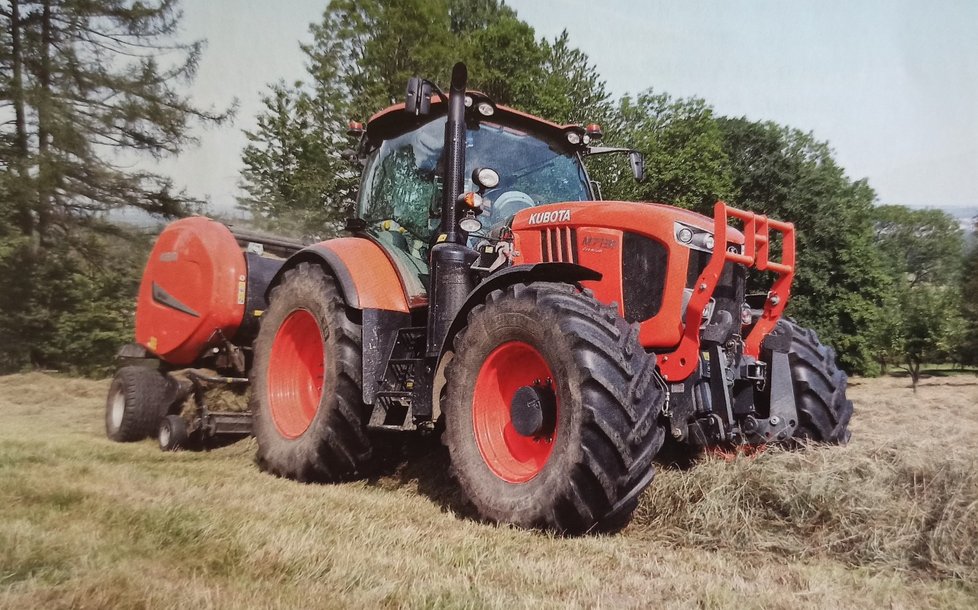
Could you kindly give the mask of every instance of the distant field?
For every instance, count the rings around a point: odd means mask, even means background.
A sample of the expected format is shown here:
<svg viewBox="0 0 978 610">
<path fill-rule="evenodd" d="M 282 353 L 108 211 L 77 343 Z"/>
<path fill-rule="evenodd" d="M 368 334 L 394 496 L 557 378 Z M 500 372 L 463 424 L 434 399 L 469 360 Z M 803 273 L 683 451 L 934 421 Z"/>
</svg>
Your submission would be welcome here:
<svg viewBox="0 0 978 610">
<path fill-rule="evenodd" d="M 465 517 L 443 472 L 444 452 L 426 455 L 372 480 L 340 485 L 303 485 L 262 474 L 255 469 L 251 439 L 206 453 L 161 454 L 153 441 L 122 445 L 104 439 L 102 406 L 108 383 L 31 374 L 0 377 L 0 608 L 313 607 L 463 606 L 528 607 L 579 606 L 629 607 L 912 608 L 978 607 L 978 377 L 966 375 L 928 378 L 914 396 L 903 379 L 856 380 L 849 391 L 856 404 L 852 444 L 846 448 L 814 448 L 792 453 L 774 451 L 729 463 L 710 458 L 687 469 L 662 467 L 631 525 L 620 534 L 566 538 L 480 523 Z"/>
</svg>

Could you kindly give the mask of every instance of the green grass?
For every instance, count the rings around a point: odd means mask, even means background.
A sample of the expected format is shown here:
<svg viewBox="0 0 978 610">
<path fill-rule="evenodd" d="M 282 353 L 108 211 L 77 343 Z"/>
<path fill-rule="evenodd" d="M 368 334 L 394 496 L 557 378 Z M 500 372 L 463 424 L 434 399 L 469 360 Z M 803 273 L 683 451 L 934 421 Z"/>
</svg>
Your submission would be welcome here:
<svg viewBox="0 0 978 610">
<path fill-rule="evenodd" d="M 459 513 L 456 494 L 444 474 L 444 452 L 417 457 L 383 477 L 341 485 L 304 485 L 261 474 L 253 464 L 254 446 L 250 439 L 209 452 L 162 454 L 152 441 L 122 445 L 104 439 L 102 412 L 107 383 L 32 374 L 0 377 L 0 607 L 87 608 L 126 607 L 552 607 L 557 606 L 843 608 L 860 607 L 932 608 L 978 607 L 978 380 L 961 377 L 928 379 L 914 396 L 900 379 L 860 380 L 849 391 L 857 406 L 853 443 L 847 448 L 813 448 L 795 453 L 770 452 L 754 460 L 704 461 L 689 469 L 662 468 L 631 525 L 619 534 L 568 538 L 480 523 Z"/>
</svg>

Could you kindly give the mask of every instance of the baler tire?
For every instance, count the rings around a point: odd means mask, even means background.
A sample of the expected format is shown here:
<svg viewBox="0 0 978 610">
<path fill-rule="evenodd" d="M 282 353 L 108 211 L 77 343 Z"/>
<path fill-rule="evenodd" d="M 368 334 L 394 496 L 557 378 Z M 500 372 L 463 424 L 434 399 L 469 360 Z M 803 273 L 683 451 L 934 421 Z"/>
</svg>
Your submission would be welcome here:
<svg viewBox="0 0 978 610">
<path fill-rule="evenodd" d="M 164 417 L 161 421 L 158 430 L 157 437 L 159 446 L 161 451 L 168 452 L 176 451 L 187 446 L 189 438 L 188 427 L 186 421 L 179 415 L 175 414 L 171 414 Z"/>
<path fill-rule="evenodd" d="M 445 440 L 450 452 L 452 474 L 480 515 L 488 520 L 569 533 L 621 527 L 631 516 L 642 490 L 651 482 L 652 460 L 663 444 L 665 433 L 659 417 L 665 400 L 656 378 L 654 357 L 645 353 L 638 341 L 638 326 L 623 321 L 614 307 L 608 307 L 571 285 L 540 282 L 495 291 L 468 315 L 468 325 L 456 336 L 453 346 L 454 355 L 446 370 L 445 415 Z M 545 455 L 533 457 L 534 462 L 508 462 L 513 456 L 498 458 L 501 445 L 485 440 L 497 428 L 505 439 L 507 426 L 515 427 L 505 401 L 508 391 L 495 389 L 525 384 L 539 373 L 518 360 L 535 351 L 553 374 L 551 387 L 556 399 L 553 433 L 532 437 L 531 452 L 544 442 L 551 444 Z M 481 413 L 506 408 L 504 426 Z"/>
<path fill-rule="evenodd" d="M 849 441 L 851 434 L 848 427 L 853 413 L 853 404 L 846 396 L 848 376 L 837 366 L 835 350 L 820 342 L 816 333 L 813 329 L 803 327 L 791 320 L 783 319 L 778 323 L 786 325 L 791 329 L 792 339 L 788 355 L 799 421 L 792 438 L 824 443 L 844 445 Z"/>
<path fill-rule="evenodd" d="M 126 366 L 118 370 L 110 385 L 106 406 L 105 422 L 107 438 L 117 442 L 132 442 L 142 440 L 156 434 L 160 421 L 176 396 L 176 382 L 169 378 L 157 369 L 140 366 Z"/>
<path fill-rule="evenodd" d="M 288 271 L 271 293 L 269 306 L 262 317 L 260 329 L 255 342 L 250 406 L 253 416 L 253 432 L 257 442 L 257 463 L 262 470 L 279 476 L 304 482 L 335 482 L 349 479 L 360 473 L 372 457 L 372 446 L 365 429 L 371 411 L 362 401 L 362 327 L 348 311 L 334 278 L 316 264 L 302 263 Z M 311 314 L 318 328 L 321 348 L 314 346 L 309 348 L 322 350 L 322 371 L 318 402 L 305 427 L 282 419 L 281 409 L 290 409 L 286 403 L 275 403 L 277 411 L 273 411 L 269 377 L 273 347 L 279 332 L 293 315 Z M 293 427 L 283 432 L 285 422 Z"/>
</svg>

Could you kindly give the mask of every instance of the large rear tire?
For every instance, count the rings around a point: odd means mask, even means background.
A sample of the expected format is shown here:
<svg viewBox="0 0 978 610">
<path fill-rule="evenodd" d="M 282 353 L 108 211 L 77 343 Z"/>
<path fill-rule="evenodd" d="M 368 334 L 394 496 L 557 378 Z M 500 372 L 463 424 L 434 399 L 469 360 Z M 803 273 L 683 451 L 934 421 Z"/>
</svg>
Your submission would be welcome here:
<svg viewBox="0 0 978 610">
<path fill-rule="evenodd" d="M 119 442 L 132 442 L 144 439 L 155 434 L 160 421 L 176 397 L 176 384 L 157 369 L 139 366 L 127 366 L 119 369 L 112 381 L 107 398 L 105 418 L 106 434 L 109 439 Z"/>
<path fill-rule="evenodd" d="M 454 356 L 446 371 L 445 434 L 454 476 L 479 513 L 487 519 L 575 533 L 622 522 L 634 511 L 640 492 L 651 482 L 653 458 L 665 439 L 659 418 L 664 396 L 655 379 L 654 357 L 647 355 L 637 341 L 637 327 L 627 324 L 615 311 L 567 284 L 535 283 L 495 291 L 468 315 L 468 325 L 454 340 Z M 537 418 L 524 419 L 521 409 L 532 409 Z"/>
<path fill-rule="evenodd" d="M 305 481 L 337 481 L 347 479 L 358 473 L 371 457 L 371 444 L 366 433 L 369 410 L 362 401 L 362 326 L 351 317 L 332 277 L 317 265 L 303 263 L 286 273 L 282 282 L 274 288 L 254 346 L 251 405 L 254 434 L 258 444 L 257 461 L 262 469 L 279 476 Z"/>
<path fill-rule="evenodd" d="M 779 323 L 789 327 L 793 336 L 789 353 L 789 361 L 799 419 L 799 423 L 793 438 L 835 444 L 846 444 L 851 436 L 848 426 L 853 412 L 853 404 L 846 396 L 848 378 L 845 372 L 838 368 L 834 350 L 820 342 L 815 331 L 801 326 L 789 320 L 782 319 Z"/>
</svg>

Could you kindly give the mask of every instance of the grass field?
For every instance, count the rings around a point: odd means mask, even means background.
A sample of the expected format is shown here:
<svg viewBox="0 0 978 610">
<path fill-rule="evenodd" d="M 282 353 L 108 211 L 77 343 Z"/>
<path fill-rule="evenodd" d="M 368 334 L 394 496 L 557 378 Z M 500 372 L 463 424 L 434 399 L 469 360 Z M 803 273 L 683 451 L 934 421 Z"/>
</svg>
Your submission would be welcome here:
<svg viewBox="0 0 978 610">
<path fill-rule="evenodd" d="M 903 379 L 856 380 L 849 391 L 856 404 L 852 443 L 847 448 L 815 448 L 789 453 L 774 451 L 729 463 L 709 458 L 688 468 L 662 467 L 631 525 L 619 534 L 567 538 L 485 524 L 466 517 L 444 474 L 444 452 L 429 453 L 372 480 L 339 485 L 301 485 L 257 472 L 251 439 L 208 452 L 162 454 L 152 441 L 123 445 L 104 439 L 101 411 L 108 383 L 32 374 L 0 377 L 0 607 L 87 608 L 126 607 L 523 607 L 582 606 L 627 607 L 913 608 L 978 607 L 978 378 L 968 375 L 930 378 L 914 396 Z"/>
</svg>

